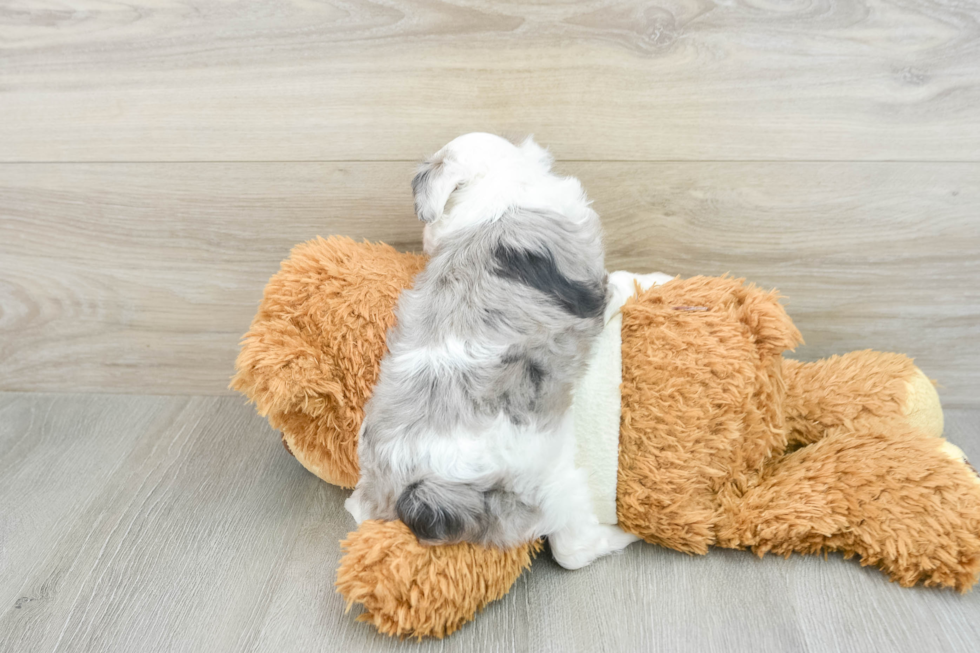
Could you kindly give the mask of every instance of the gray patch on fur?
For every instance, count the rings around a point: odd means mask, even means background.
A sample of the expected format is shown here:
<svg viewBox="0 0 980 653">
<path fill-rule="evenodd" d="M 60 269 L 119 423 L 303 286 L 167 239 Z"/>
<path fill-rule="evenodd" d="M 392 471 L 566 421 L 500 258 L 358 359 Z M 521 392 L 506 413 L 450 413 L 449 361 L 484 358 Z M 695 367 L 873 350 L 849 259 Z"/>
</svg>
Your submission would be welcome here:
<svg viewBox="0 0 980 653">
<path fill-rule="evenodd" d="M 445 488 L 436 483 L 419 480 L 410 484 L 403 490 L 396 503 L 396 514 L 406 524 L 420 541 L 457 541 L 467 530 L 467 521 L 471 521 L 482 512 L 483 497 L 481 492 L 473 490 L 470 486 L 459 484 L 452 488 L 455 497 L 451 498 L 446 494 Z"/>
<path fill-rule="evenodd" d="M 501 358 L 499 371 L 494 380 L 493 388 L 489 394 L 495 399 L 495 403 L 487 409 L 492 413 L 502 410 L 515 425 L 525 425 L 529 424 L 538 403 L 542 388 L 548 373 L 543 366 L 526 353 L 511 352 Z"/>
<path fill-rule="evenodd" d="M 494 258 L 498 265 L 496 272 L 501 277 L 524 284 L 539 291 L 567 311 L 581 318 L 592 317 L 603 314 L 606 302 L 604 286 L 597 282 L 583 282 L 570 279 L 559 271 L 553 256 L 550 250 L 536 251 L 529 249 L 515 249 L 501 244 L 494 252 Z"/>
<path fill-rule="evenodd" d="M 414 196 L 420 195 L 428 183 L 429 176 L 432 174 L 434 166 L 426 165 L 414 176 L 411 182 L 412 191 Z"/>
<path fill-rule="evenodd" d="M 446 543 L 464 541 L 486 541 L 489 532 L 495 523 L 505 518 L 513 528 L 526 528 L 537 512 L 513 494 L 497 486 L 485 490 L 472 483 L 454 483 L 431 477 L 410 483 L 402 492 L 395 504 L 396 514 L 410 529 L 420 541 L 430 543 Z"/>
</svg>

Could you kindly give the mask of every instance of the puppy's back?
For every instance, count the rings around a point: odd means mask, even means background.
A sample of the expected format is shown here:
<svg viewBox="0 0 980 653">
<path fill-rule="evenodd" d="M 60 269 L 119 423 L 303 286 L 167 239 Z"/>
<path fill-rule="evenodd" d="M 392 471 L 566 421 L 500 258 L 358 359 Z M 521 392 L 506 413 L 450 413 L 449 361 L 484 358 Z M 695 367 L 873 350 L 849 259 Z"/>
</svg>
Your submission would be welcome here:
<svg viewBox="0 0 980 653">
<path fill-rule="evenodd" d="M 399 301 L 396 327 L 389 336 L 389 353 L 371 401 L 361 449 L 366 458 L 379 451 L 405 450 L 402 460 L 389 465 L 386 477 L 365 481 L 386 486 L 397 498 L 392 508 L 421 539 L 447 541 L 463 539 L 508 545 L 518 525 L 532 522 L 537 508 L 516 488 L 528 486 L 528 479 L 517 479 L 509 455 L 519 456 L 522 445 L 529 452 L 537 443 L 520 441 L 505 454 L 503 444 L 482 463 L 446 456 L 466 469 L 443 468 L 438 450 L 458 448 L 460 433 L 483 433 L 482 438 L 505 437 L 486 430 L 502 417 L 525 438 L 552 437 L 570 407 L 574 384 L 582 375 L 593 340 L 601 330 L 606 301 L 606 286 L 601 233 L 597 217 L 576 223 L 552 211 L 515 209 L 494 221 L 447 235 L 414 286 Z"/>
<path fill-rule="evenodd" d="M 453 425 L 453 420 L 490 417 L 502 411 L 517 422 L 557 418 L 570 406 L 572 387 L 581 375 L 593 340 L 601 330 L 606 301 L 606 286 L 602 242 L 598 219 L 574 223 L 554 212 L 514 209 L 496 221 L 452 234 L 444 241 L 411 291 L 406 292 L 398 308 L 398 324 L 389 342 L 393 358 L 421 351 L 442 351 L 444 360 L 430 360 L 410 375 L 433 388 L 432 399 L 443 411 L 434 414 L 432 405 L 426 406 L 439 430 Z M 466 389 L 470 402 L 452 391 Z"/>
</svg>

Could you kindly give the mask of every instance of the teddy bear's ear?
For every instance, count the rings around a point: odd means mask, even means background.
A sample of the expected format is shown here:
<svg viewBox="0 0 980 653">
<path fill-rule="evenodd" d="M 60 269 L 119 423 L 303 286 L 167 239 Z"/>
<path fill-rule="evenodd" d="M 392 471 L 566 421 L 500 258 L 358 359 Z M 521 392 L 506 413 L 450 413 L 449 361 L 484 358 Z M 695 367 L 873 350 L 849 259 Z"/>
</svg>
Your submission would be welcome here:
<svg viewBox="0 0 980 653">
<path fill-rule="evenodd" d="M 412 181 L 413 194 L 416 214 L 422 222 L 430 223 L 442 216 L 451 195 L 465 179 L 465 174 L 459 165 L 442 157 L 437 157 L 422 164 Z"/>
<path fill-rule="evenodd" d="M 752 331 L 756 339 L 756 344 L 759 349 L 772 355 L 780 355 L 785 351 L 794 349 L 803 342 L 802 337 L 783 307 L 780 294 L 775 290 L 766 292 L 751 284 L 742 287 L 739 293 L 741 306 L 741 319 Z"/>
</svg>

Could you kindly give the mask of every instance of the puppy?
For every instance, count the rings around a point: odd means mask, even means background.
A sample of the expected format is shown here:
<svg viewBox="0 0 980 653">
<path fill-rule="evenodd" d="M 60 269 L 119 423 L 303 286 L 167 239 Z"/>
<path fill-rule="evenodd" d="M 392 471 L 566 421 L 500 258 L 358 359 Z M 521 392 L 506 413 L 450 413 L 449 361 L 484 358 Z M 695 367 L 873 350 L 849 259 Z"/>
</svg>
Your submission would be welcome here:
<svg viewBox="0 0 980 653">
<path fill-rule="evenodd" d="M 593 342 L 602 329 L 606 302 L 606 278 L 599 220 L 576 179 L 552 174 L 550 155 L 529 138 L 519 146 L 491 134 L 473 133 L 454 139 L 422 166 L 412 183 L 417 215 L 424 224 L 424 250 L 431 258 L 411 289 L 401 294 L 375 391 L 366 406 L 358 451 L 362 477 L 346 506 L 356 519 L 401 519 L 424 544 L 466 541 L 507 548 L 547 534 L 557 561 L 567 568 L 578 568 L 637 539 L 613 526 L 601 526 L 593 513 L 584 472 L 575 468 L 571 402 L 574 385 L 581 378 Z"/>
</svg>

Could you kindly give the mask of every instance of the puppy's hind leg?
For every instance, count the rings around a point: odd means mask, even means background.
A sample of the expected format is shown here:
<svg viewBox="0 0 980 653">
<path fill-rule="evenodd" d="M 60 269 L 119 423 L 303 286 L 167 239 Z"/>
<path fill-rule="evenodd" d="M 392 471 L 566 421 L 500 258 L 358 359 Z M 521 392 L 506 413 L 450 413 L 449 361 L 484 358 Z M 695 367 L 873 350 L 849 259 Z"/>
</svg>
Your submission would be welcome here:
<svg viewBox="0 0 980 653">
<path fill-rule="evenodd" d="M 619 551 L 640 538 L 623 530 L 616 525 L 600 523 L 593 509 L 585 470 L 572 468 L 563 474 L 561 482 L 556 484 L 559 491 L 553 494 L 553 500 L 560 502 L 560 511 L 563 516 L 561 526 L 548 535 L 551 551 L 556 561 L 566 569 L 578 569 L 587 565 L 599 557 Z"/>
<path fill-rule="evenodd" d="M 620 551 L 640 538 L 623 530 L 616 525 L 600 524 L 591 513 L 588 520 L 571 524 L 548 537 L 553 557 L 565 569 L 579 569 L 589 564 L 599 557 Z"/>
<path fill-rule="evenodd" d="M 345 508 L 359 525 L 370 517 L 369 511 L 363 500 L 361 491 L 358 487 L 344 503 Z"/>
</svg>

